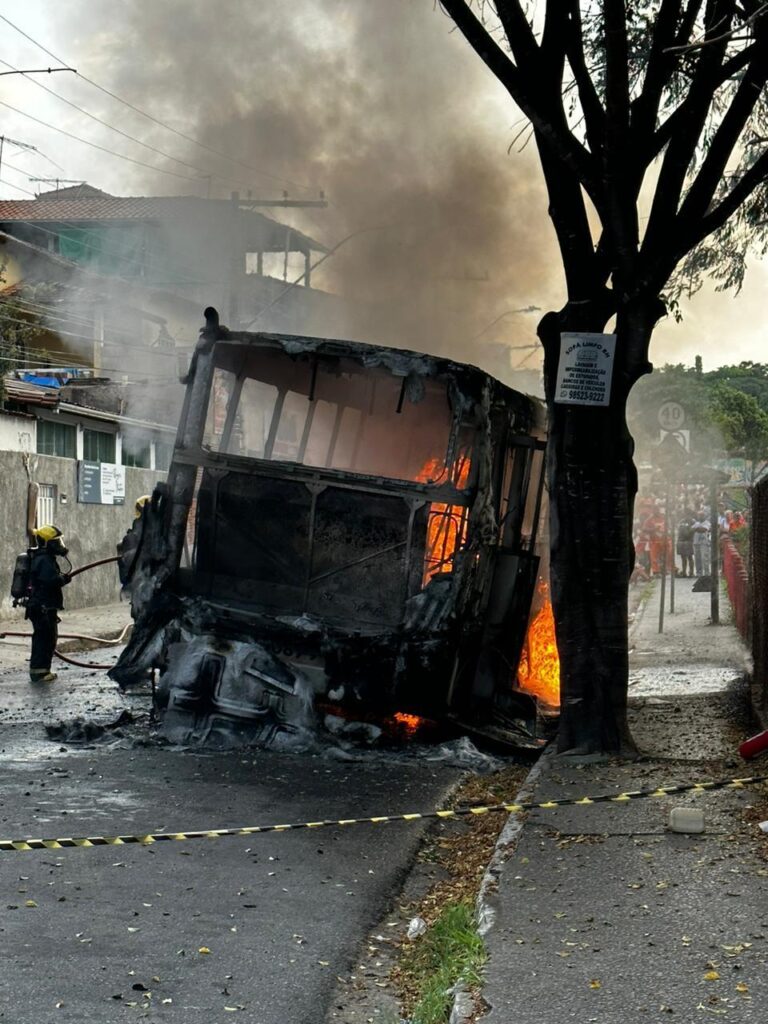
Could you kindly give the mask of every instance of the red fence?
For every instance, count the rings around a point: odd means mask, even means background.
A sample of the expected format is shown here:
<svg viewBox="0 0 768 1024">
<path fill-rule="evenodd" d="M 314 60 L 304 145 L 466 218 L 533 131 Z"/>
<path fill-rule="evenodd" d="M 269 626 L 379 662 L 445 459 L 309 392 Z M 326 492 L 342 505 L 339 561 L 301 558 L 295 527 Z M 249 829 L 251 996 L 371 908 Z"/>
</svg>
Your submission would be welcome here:
<svg viewBox="0 0 768 1024">
<path fill-rule="evenodd" d="M 755 708 L 764 720 L 768 719 L 768 477 L 764 477 L 754 488 L 752 494 L 750 541 L 751 576 L 753 600 L 752 633 L 753 674 L 753 691 Z"/>
<path fill-rule="evenodd" d="M 742 637 L 748 642 L 751 636 L 751 621 L 749 595 L 749 576 L 744 560 L 730 539 L 723 538 L 721 542 L 723 573 L 727 586 L 729 598 L 733 609 L 735 624 Z"/>
</svg>

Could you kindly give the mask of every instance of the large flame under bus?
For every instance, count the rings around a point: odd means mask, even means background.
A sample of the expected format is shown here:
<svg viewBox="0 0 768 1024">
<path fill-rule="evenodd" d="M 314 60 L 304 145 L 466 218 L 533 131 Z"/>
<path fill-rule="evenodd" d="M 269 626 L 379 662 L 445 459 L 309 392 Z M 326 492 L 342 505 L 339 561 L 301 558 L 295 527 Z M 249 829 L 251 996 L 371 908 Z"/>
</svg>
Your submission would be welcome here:
<svg viewBox="0 0 768 1024">
<path fill-rule="evenodd" d="M 111 676 L 126 687 L 158 669 L 167 733 L 182 741 L 268 740 L 317 707 L 335 708 L 348 717 L 440 721 L 514 740 L 530 734 L 536 715 L 535 699 L 522 691 L 516 679 L 540 571 L 536 538 L 543 505 L 543 444 L 540 404 L 476 368 L 419 353 L 318 338 L 228 331 L 210 308 L 186 380 L 186 395 L 167 482 L 158 485 L 145 512 L 131 583 L 134 633 Z M 530 676 L 531 647 L 525 647 L 524 670 Z"/>
</svg>

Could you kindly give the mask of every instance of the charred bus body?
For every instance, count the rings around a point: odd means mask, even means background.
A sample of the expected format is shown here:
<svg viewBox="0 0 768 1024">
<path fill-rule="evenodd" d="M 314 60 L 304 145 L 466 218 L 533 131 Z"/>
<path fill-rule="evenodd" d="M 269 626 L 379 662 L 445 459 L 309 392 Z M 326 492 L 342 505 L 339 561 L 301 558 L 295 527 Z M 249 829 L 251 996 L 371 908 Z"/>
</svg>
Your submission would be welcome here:
<svg viewBox="0 0 768 1024">
<path fill-rule="evenodd" d="M 186 395 L 167 483 L 158 484 L 148 508 L 131 584 L 134 635 L 111 674 L 122 686 L 146 677 L 147 669 L 158 668 L 166 731 L 178 740 L 266 739 L 297 727 L 316 702 L 367 718 L 402 712 L 482 729 L 517 725 L 536 714 L 532 699 L 515 688 L 515 675 L 538 571 L 535 541 L 544 488 L 540 405 L 471 366 L 412 352 L 315 338 L 227 331 L 210 308 L 186 381 Z"/>
</svg>

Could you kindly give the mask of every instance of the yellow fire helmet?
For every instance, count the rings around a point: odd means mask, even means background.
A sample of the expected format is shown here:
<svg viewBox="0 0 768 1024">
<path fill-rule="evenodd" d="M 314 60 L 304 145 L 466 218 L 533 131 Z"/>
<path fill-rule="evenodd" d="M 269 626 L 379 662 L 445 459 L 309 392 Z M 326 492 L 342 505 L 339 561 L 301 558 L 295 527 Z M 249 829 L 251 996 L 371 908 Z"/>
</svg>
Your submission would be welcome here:
<svg viewBox="0 0 768 1024">
<path fill-rule="evenodd" d="M 135 505 L 135 518 L 139 518 L 141 515 L 146 504 L 151 501 L 151 495 L 143 495 L 136 500 Z"/>
<path fill-rule="evenodd" d="M 57 538 L 62 538 L 62 532 L 56 527 L 52 525 L 43 525 L 33 531 L 34 536 L 44 543 L 46 543 Z"/>
</svg>

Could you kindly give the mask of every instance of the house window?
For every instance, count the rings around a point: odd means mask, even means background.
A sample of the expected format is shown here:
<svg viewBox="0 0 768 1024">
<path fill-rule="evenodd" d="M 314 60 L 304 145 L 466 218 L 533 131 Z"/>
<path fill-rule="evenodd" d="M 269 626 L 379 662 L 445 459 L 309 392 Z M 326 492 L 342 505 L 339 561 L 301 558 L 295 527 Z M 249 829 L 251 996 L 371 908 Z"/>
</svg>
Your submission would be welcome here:
<svg viewBox="0 0 768 1024">
<path fill-rule="evenodd" d="M 84 429 L 83 434 L 83 457 L 86 461 L 110 463 L 115 463 L 115 435 L 111 433 L 88 429 Z"/>
<path fill-rule="evenodd" d="M 165 441 L 155 441 L 155 469 L 163 472 L 167 472 L 170 466 L 173 452 L 173 444 Z"/>
<path fill-rule="evenodd" d="M 150 442 L 141 440 L 132 440 L 124 438 L 123 442 L 122 457 L 122 462 L 125 467 L 150 468 L 151 464 L 150 451 Z"/>
<path fill-rule="evenodd" d="M 55 485 L 45 484 L 38 484 L 38 491 L 36 513 L 36 528 L 54 523 L 55 517 L 56 491 Z"/>
<path fill-rule="evenodd" d="M 45 420 L 39 420 L 37 424 L 37 453 L 41 454 L 74 459 L 76 455 L 76 427 L 73 425 Z"/>
</svg>

